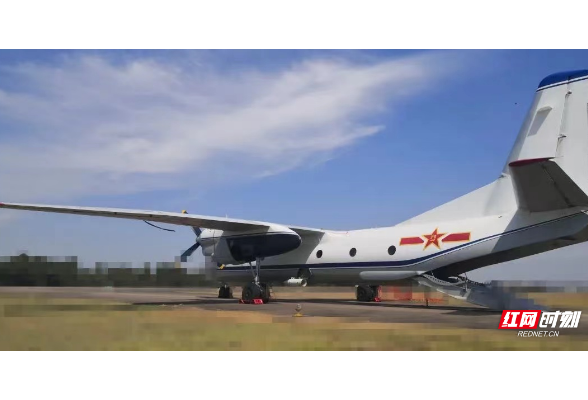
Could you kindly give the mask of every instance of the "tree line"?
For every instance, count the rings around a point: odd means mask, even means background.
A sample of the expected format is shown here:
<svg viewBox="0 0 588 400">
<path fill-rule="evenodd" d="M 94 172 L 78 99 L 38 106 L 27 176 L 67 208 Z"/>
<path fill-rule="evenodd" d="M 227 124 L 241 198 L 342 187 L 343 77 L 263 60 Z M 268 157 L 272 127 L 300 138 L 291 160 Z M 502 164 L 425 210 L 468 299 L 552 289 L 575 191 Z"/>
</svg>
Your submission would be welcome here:
<svg viewBox="0 0 588 400">
<path fill-rule="evenodd" d="M 81 268 L 76 257 L 66 257 L 58 259 L 44 256 L 30 256 L 25 253 L 17 256 L 5 257 L 0 257 L 0 286 L 101 286 L 124 287 L 180 287 L 213 286 L 215 285 L 207 280 L 203 274 L 190 273 L 187 268 L 180 268 L 175 262 L 157 262 L 153 271 L 149 262 L 142 268 L 118 267 L 111 267 L 106 263 L 96 263 L 95 268 Z"/>
</svg>

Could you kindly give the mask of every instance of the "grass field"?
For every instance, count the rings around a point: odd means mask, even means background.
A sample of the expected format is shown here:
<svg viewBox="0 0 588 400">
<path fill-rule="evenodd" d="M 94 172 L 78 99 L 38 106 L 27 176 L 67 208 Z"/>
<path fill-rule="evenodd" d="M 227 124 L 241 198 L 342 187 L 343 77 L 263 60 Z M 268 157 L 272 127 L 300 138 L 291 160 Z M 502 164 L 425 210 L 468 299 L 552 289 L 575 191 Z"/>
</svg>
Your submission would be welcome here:
<svg viewBox="0 0 588 400">
<path fill-rule="evenodd" d="M 569 335 L 557 338 L 517 338 L 515 332 L 495 330 L 473 329 L 436 328 L 430 325 L 350 322 L 338 318 L 292 317 L 277 318 L 262 312 L 209 311 L 191 307 L 153 306 L 136 306 L 84 299 L 68 299 L 2 295 L 0 299 L 0 350 L 520 350 L 588 350 L 588 337 L 584 335 Z"/>
</svg>

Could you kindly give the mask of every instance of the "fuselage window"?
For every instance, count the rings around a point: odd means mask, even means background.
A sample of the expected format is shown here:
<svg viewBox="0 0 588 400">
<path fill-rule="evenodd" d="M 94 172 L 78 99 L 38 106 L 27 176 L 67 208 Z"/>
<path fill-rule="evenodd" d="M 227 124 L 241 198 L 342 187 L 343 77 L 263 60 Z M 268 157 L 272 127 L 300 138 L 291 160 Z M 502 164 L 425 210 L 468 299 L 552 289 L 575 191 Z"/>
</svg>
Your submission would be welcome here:
<svg viewBox="0 0 588 400">
<path fill-rule="evenodd" d="M 355 256 L 357 251 L 356 252 L 356 248 L 352 248 L 349 253 L 351 257 L 354 257 Z"/>
<path fill-rule="evenodd" d="M 316 254 L 317 259 L 318 258 L 321 258 L 323 254 L 323 251 L 322 250 L 318 250 Z"/>
<path fill-rule="evenodd" d="M 390 255 L 394 255 L 396 251 L 396 247 L 394 246 L 390 246 L 388 249 L 388 254 Z"/>
</svg>

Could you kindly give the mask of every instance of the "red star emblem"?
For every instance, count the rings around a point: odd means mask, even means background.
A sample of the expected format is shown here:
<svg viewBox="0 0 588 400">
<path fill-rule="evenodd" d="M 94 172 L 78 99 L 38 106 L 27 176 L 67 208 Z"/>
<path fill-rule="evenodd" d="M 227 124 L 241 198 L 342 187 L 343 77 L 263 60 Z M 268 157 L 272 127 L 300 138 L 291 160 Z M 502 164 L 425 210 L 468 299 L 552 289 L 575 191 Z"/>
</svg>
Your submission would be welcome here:
<svg viewBox="0 0 588 400">
<path fill-rule="evenodd" d="M 446 233 L 438 233 L 438 228 L 436 228 L 431 234 L 427 235 L 423 235 L 423 236 L 427 241 L 425 244 L 424 249 L 431 245 L 435 245 L 440 250 L 439 241 L 442 237 L 446 235 Z"/>
</svg>

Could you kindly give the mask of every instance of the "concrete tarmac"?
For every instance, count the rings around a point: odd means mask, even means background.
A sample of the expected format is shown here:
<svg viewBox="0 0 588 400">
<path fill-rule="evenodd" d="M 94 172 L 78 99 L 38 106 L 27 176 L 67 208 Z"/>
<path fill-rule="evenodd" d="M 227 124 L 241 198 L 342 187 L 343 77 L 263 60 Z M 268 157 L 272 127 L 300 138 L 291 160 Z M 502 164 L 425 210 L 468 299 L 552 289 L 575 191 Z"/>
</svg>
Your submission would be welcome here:
<svg viewBox="0 0 588 400">
<path fill-rule="evenodd" d="M 386 301 L 379 303 L 362 303 L 355 301 L 353 288 L 292 288 L 282 287 L 274 288 L 274 300 L 262 305 L 239 304 L 240 287 L 234 289 L 235 299 L 217 299 L 217 288 L 91 288 L 69 287 L 65 288 L 37 287 L 0 287 L 0 296 L 25 295 L 58 298 L 98 299 L 104 301 L 120 302 L 136 306 L 161 306 L 194 307 L 222 312 L 223 311 L 262 312 L 270 314 L 279 319 L 293 316 L 297 304 L 301 304 L 303 315 L 309 317 L 334 317 L 351 322 L 372 322 L 432 324 L 438 327 L 480 329 L 489 329 L 496 330 L 502 313 L 475 307 L 457 307 L 432 304 L 428 307 L 423 304 Z"/>
<path fill-rule="evenodd" d="M 241 288 L 234 287 L 234 299 L 219 299 L 217 288 L 121 288 L 99 287 L 0 287 L 0 296 L 34 296 L 54 298 L 90 299 L 127 304 L 134 307 L 171 306 L 178 308 L 190 307 L 221 312 L 225 311 L 254 312 L 266 313 L 273 316 L 275 321 L 283 321 L 292 317 L 298 304 L 302 305 L 302 314 L 307 317 L 330 317 L 349 322 L 399 323 L 430 324 L 436 327 L 497 330 L 502 312 L 468 305 L 452 306 L 432 303 L 428 306 L 422 303 L 391 301 L 384 301 L 380 303 L 366 303 L 354 301 L 354 287 L 336 287 L 273 287 L 273 299 L 267 304 L 258 305 L 250 304 L 239 304 Z M 565 330 L 567 335 L 588 335 L 588 324 L 581 319 L 578 329 Z"/>
</svg>

